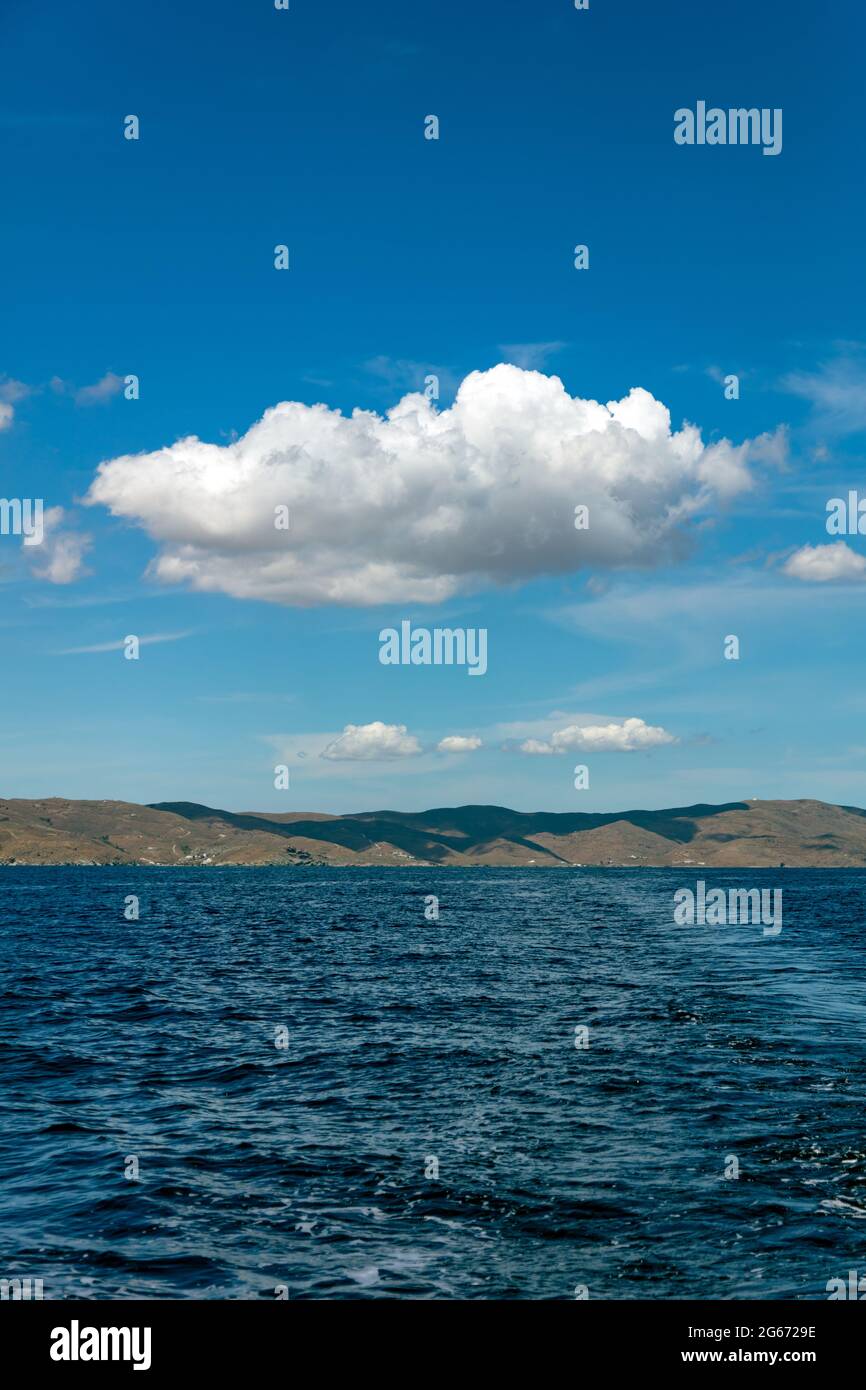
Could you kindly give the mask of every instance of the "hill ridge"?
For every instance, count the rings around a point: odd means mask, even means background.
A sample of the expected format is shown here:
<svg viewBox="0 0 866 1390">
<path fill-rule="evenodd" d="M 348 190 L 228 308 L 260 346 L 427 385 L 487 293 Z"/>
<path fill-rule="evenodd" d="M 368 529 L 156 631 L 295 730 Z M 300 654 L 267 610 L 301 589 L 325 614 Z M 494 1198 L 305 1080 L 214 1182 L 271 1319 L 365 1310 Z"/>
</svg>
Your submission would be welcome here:
<svg viewBox="0 0 866 1390">
<path fill-rule="evenodd" d="M 490 804 L 441 807 L 419 812 L 367 811 L 341 815 L 297 812 L 236 812 L 187 801 L 140 804 L 110 800 L 70 800 L 58 798 L 0 800 L 0 864 L 271 865 L 277 864 L 470 866 L 481 865 L 704 867 L 866 867 L 866 810 L 808 799 L 698 803 L 659 810 L 524 812 Z"/>
</svg>

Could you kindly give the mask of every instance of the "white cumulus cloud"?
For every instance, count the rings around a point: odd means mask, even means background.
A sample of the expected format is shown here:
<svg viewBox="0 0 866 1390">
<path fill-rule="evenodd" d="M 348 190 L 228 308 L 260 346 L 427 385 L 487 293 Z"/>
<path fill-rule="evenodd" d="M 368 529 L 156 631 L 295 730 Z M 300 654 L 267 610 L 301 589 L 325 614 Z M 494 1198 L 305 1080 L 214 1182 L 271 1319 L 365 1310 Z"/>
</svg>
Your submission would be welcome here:
<svg viewBox="0 0 866 1390">
<path fill-rule="evenodd" d="M 704 444 L 698 429 L 689 424 L 673 432 L 668 409 L 641 387 L 607 405 L 569 395 L 557 377 L 504 364 L 466 376 L 451 407 L 440 411 L 419 392 L 407 395 L 383 417 L 361 409 L 348 416 L 324 406 L 285 401 L 271 409 L 239 439 L 220 446 L 190 436 L 154 452 L 122 456 L 101 463 L 86 498 L 145 530 L 159 546 L 151 570 L 159 580 L 200 590 L 294 605 L 440 601 L 465 590 L 593 567 L 642 567 L 670 562 L 689 551 L 683 524 L 751 486 L 750 459 L 759 455 L 757 442 Z M 579 504 L 589 507 L 589 529 L 575 530 L 574 511 Z M 275 508 L 290 508 L 291 529 L 275 529 Z"/>
<path fill-rule="evenodd" d="M 380 721 L 374 721 L 365 725 L 346 725 L 341 736 L 328 745 L 321 753 L 320 757 L 334 761 L 361 761 L 391 759 L 419 755 L 422 749 L 417 739 L 408 733 L 406 725 L 388 725 Z"/>
<path fill-rule="evenodd" d="M 0 430 L 10 427 L 14 418 L 14 408 L 11 404 L 0 401 Z"/>
<path fill-rule="evenodd" d="M 816 546 L 805 545 L 791 555 L 783 567 L 783 572 L 792 577 L 803 581 L 822 583 L 828 582 L 860 580 L 866 577 L 866 558 L 854 551 L 843 540 L 831 544 Z"/>
<path fill-rule="evenodd" d="M 451 735 L 442 738 L 437 746 L 437 751 L 448 753 L 460 753 L 474 751 L 482 746 L 482 738 L 475 736 L 466 736 Z"/>
<path fill-rule="evenodd" d="M 548 742 L 531 739 L 526 740 L 521 746 L 521 751 L 528 754 L 545 755 L 576 751 L 589 752 L 619 751 L 624 752 L 635 751 L 677 742 L 676 738 L 662 727 L 648 725 L 643 719 L 632 717 L 620 722 L 612 722 L 602 725 L 570 725 L 553 732 Z"/>
<path fill-rule="evenodd" d="M 524 741 L 520 746 L 520 751 L 526 754 L 535 755 L 552 755 L 554 750 L 550 743 L 547 743 L 541 740 L 531 738 Z"/>
</svg>

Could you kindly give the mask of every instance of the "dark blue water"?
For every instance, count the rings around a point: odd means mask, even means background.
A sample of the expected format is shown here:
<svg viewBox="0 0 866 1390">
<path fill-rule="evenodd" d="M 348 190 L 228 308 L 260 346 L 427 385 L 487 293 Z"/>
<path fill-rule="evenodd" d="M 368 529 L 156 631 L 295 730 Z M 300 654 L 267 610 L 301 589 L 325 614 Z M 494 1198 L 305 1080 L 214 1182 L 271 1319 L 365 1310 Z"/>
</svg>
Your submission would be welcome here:
<svg viewBox="0 0 866 1390">
<path fill-rule="evenodd" d="M 591 1298 L 827 1298 L 826 1281 L 866 1267 L 866 874 L 846 871 L 700 872 L 713 886 L 784 887 L 784 930 L 772 939 L 755 926 L 677 927 L 672 919 L 674 889 L 695 884 L 679 870 L 5 869 L 0 872 L 0 1276 L 43 1278 L 46 1298 L 273 1298 L 279 1285 L 292 1297 L 569 1298 L 584 1284 Z M 440 922 L 424 921 L 425 894 L 440 896 Z M 125 895 L 141 897 L 140 921 L 124 920 Z M 589 1047 L 574 1047 L 578 1026 L 589 1027 Z M 724 1177 L 732 1155 L 741 1176 Z"/>
</svg>

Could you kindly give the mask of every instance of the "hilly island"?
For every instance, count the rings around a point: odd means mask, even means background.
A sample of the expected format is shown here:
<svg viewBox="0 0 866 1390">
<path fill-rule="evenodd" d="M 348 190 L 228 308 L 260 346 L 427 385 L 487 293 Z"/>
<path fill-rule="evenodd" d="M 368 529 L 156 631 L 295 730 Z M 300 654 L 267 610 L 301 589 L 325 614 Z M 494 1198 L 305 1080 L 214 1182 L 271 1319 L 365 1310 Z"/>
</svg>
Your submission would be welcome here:
<svg viewBox="0 0 866 1390">
<path fill-rule="evenodd" d="M 50 799 L 0 801 L 0 865 L 62 865 L 255 866 L 259 865 L 400 866 L 677 867 L 866 867 L 866 810 L 811 800 L 746 800 L 723 804 L 607 813 L 523 813 L 496 806 L 467 806 L 406 813 L 385 810 L 352 814 L 230 812 L 186 801 L 145 805 L 119 801 Z"/>
</svg>

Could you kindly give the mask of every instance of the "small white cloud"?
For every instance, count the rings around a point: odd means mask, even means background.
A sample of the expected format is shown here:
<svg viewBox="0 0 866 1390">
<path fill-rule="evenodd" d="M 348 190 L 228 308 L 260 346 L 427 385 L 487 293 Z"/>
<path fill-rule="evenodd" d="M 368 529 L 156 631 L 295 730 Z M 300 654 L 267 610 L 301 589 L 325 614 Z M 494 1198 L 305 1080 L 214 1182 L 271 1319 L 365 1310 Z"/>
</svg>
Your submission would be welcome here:
<svg viewBox="0 0 866 1390">
<path fill-rule="evenodd" d="M 12 405 L 4 402 L 0 402 L 0 431 L 11 426 L 14 416 L 14 409 Z"/>
<path fill-rule="evenodd" d="M 406 725 L 387 725 L 380 721 L 374 721 L 368 724 L 359 726 L 349 724 L 345 726 L 342 734 L 322 751 L 320 757 L 334 761 L 363 761 L 399 758 L 420 755 L 422 751 L 418 739 L 408 734 Z"/>
<path fill-rule="evenodd" d="M 553 733 L 548 743 L 530 739 L 520 746 L 522 752 L 532 754 L 556 754 L 576 751 L 589 752 L 619 751 L 625 753 L 678 742 L 676 738 L 660 726 L 649 726 L 643 719 L 633 717 L 620 722 L 612 722 L 602 725 L 570 725 Z"/>
<path fill-rule="evenodd" d="M 84 557 L 93 543 L 88 535 L 68 532 L 55 534 L 44 541 L 41 556 L 41 563 L 33 564 L 32 571 L 35 577 L 57 585 L 69 585 L 88 573 L 84 565 Z"/>
<path fill-rule="evenodd" d="M 87 405 L 104 403 L 120 392 L 123 386 L 123 378 L 111 372 L 107 372 L 99 381 L 93 384 L 77 389 L 74 396 L 77 405 Z"/>
<path fill-rule="evenodd" d="M 33 389 L 27 384 L 14 378 L 4 377 L 0 382 L 0 400 L 12 405 L 32 394 Z"/>
<path fill-rule="evenodd" d="M 66 516 L 64 509 L 58 506 L 45 510 L 43 518 L 43 540 L 38 546 L 24 547 L 24 553 L 28 560 L 33 577 L 58 585 L 67 585 L 89 573 L 84 566 L 84 557 L 92 546 L 92 538 L 89 534 L 61 529 Z"/>
<path fill-rule="evenodd" d="M 552 755 L 554 751 L 550 744 L 536 739 L 528 739 L 520 745 L 520 751 L 526 754 L 533 755 Z"/>
<path fill-rule="evenodd" d="M 618 723 L 594 726 L 573 725 L 554 733 L 551 742 L 556 752 L 582 751 L 631 751 L 673 743 L 677 741 L 674 736 L 661 727 L 648 725 L 643 719 L 633 717 Z"/>
<path fill-rule="evenodd" d="M 785 425 L 781 425 L 771 432 L 766 432 L 751 441 L 749 457 L 758 462 L 764 463 L 780 471 L 787 471 L 789 466 L 790 446 L 789 428 Z"/>
<path fill-rule="evenodd" d="M 783 572 L 789 576 L 805 582 L 819 583 L 860 580 L 866 577 L 866 558 L 850 549 L 846 543 L 840 540 L 834 543 L 818 546 L 805 545 L 794 553 L 783 566 Z"/>
<path fill-rule="evenodd" d="M 474 751 L 482 746 L 482 738 L 475 736 L 460 736 L 455 735 L 442 738 L 437 746 L 437 751 L 447 753 L 461 753 Z"/>
</svg>

